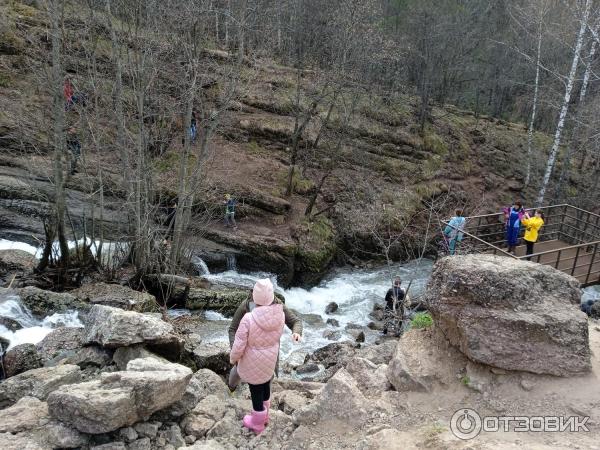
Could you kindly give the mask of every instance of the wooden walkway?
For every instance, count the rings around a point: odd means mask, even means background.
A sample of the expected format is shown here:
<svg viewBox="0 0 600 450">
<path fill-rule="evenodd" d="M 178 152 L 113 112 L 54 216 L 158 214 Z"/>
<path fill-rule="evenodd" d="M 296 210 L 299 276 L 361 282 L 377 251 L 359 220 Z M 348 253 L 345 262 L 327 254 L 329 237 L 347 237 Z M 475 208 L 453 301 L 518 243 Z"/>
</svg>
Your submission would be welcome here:
<svg viewBox="0 0 600 450">
<path fill-rule="evenodd" d="M 600 283 L 600 252 L 595 256 L 593 265 L 591 264 L 593 255 L 593 246 L 588 247 L 570 248 L 570 244 L 560 240 L 552 240 L 548 241 L 536 243 L 534 249 L 534 254 L 532 261 L 551 266 L 577 278 L 583 284 Z M 518 246 L 515 253 L 517 257 L 523 257 L 526 253 L 526 249 L 525 245 Z M 534 255 L 539 253 L 543 254 L 536 256 Z M 543 252 L 551 252 L 546 254 Z"/>
</svg>

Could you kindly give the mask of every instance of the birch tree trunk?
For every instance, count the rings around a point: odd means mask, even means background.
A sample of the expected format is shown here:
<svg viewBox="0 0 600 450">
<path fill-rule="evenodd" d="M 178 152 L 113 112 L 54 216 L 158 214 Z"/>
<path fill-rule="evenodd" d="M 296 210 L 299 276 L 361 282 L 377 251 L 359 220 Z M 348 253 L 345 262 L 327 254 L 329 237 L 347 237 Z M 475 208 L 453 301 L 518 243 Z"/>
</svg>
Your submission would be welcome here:
<svg viewBox="0 0 600 450">
<path fill-rule="evenodd" d="M 533 139 L 533 134 L 536 115 L 539 89 L 540 69 L 540 64 L 542 40 L 543 15 L 540 11 L 540 16 L 538 26 L 538 40 L 536 62 L 536 71 L 532 111 L 528 131 L 527 163 L 526 170 L 525 186 L 528 186 L 531 180 L 531 163 Z"/>
<path fill-rule="evenodd" d="M 555 197 L 557 201 L 560 201 L 562 194 L 564 183 L 569 179 L 571 159 L 574 151 L 578 149 L 580 140 L 579 141 L 580 121 L 581 115 L 585 103 L 585 99 L 590 78 L 592 72 L 591 68 L 596 52 L 597 46 L 597 42 L 594 40 L 591 45 L 588 63 L 585 72 L 580 93 L 575 120 L 575 124 L 573 128 L 569 145 L 568 145 L 556 190 Z"/>
<path fill-rule="evenodd" d="M 563 103 L 561 109 L 555 134 L 554 140 L 546 166 L 545 172 L 540 190 L 536 202 L 536 206 L 541 206 L 544 200 L 550 178 L 552 174 L 560 146 L 563 131 L 567 114 L 569 109 L 569 105 L 579 62 L 581 50 L 585 36 L 592 0 L 586 0 L 584 11 L 580 23 L 580 28 L 577 39 L 570 72 L 567 81 Z"/>
</svg>

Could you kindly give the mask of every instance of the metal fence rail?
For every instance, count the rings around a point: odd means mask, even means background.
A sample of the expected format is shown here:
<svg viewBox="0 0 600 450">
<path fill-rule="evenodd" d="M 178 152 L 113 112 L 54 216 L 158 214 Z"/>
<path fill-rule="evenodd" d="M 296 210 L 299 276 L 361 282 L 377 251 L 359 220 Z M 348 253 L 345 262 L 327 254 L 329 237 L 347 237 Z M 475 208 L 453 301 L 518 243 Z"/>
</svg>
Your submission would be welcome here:
<svg viewBox="0 0 600 450">
<path fill-rule="evenodd" d="M 503 213 L 498 213 L 466 217 L 466 223 L 463 231 L 464 237 L 463 242 L 469 243 L 471 252 L 486 253 L 491 253 L 517 259 L 528 259 L 541 264 L 552 266 L 578 279 L 584 287 L 600 283 L 600 215 L 566 204 L 535 208 L 543 210 L 545 217 L 545 223 L 538 235 L 538 242 L 545 242 L 555 248 L 528 255 L 516 256 L 501 248 L 505 241 L 505 226 Z M 528 210 L 533 215 L 534 209 Z M 465 247 L 461 242 L 461 249 Z"/>
</svg>

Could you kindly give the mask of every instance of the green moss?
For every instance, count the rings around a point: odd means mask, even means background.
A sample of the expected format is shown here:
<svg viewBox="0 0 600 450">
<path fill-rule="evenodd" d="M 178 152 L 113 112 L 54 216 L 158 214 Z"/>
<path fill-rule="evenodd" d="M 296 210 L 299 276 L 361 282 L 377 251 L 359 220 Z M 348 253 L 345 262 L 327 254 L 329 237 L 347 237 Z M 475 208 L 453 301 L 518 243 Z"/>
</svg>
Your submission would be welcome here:
<svg viewBox="0 0 600 450">
<path fill-rule="evenodd" d="M 6 73 L 0 72 L 0 87 L 3 88 L 8 88 L 10 85 L 10 78 Z"/>
<path fill-rule="evenodd" d="M 335 235 L 332 223 L 327 218 L 319 216 L 313 220 L 304 222 L 297 253 L 297 260 L 299 268 L 303 271 L 317 273 L 323 272 L 329 265 L 335 255 L 336 249 Z"/>
<path fill-rule="evenodd" d="M 440 136 L 431 128 L 427 128 L 423 137 L 422 150 L 430 152 L 436 155 L 446 155 L 448 152 L 448 146 Z"/>
<path fill-rule="evenodd" d="M 300 170 L 295 170 L 292 177 L 292 186 L 293 192 L 297 193 L 301 195 L 305 195 L 311 192 L 315 189 L 315 185 L 313 181 L 309 179 L 302 177 Z M 281 191 L 273 195 L 277 196 L 281 195 L 282 192 L 284 192 L 287 186 L 289 173 L 287 169 L 279 172 L 278 182 L 281 187 Z"/>
<path fill-rule="evenodd" d="M 433 320 L 431 316 L 428 312 L 420 312 L 415 314 L 415 315 L 411 321 L 411 328 L 419 329 L 432 327 L 433 323 Z"/>
</svg>

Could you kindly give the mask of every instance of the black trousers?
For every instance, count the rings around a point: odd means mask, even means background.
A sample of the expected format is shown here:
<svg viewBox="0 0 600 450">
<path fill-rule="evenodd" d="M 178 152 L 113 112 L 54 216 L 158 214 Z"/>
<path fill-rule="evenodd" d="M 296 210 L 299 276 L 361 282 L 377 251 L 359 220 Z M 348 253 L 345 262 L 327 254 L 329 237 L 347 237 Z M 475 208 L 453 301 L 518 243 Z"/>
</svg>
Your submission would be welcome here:
<svg viewBox="0 0 600 450">
<path fill-rule="evenodd" d="M 524 241 L 526 245 L 526 255 L 530 255 L 534 253 L 534 246 L 535 242 L 532 242 L 525 240 Z M 526 258 L 529 260 L 531 260 L 531 258 Z"/>
<path fill-rule="evenodd" d="M 267 382 L 262 384 L 257 385 L 249 384 L 249 387 L 251 395 L 252 403 L 254 411 L 263 411 L 264 409 L 263 402 L 270 399 L 270 395 L 271 379 Z"/>
</svg>

